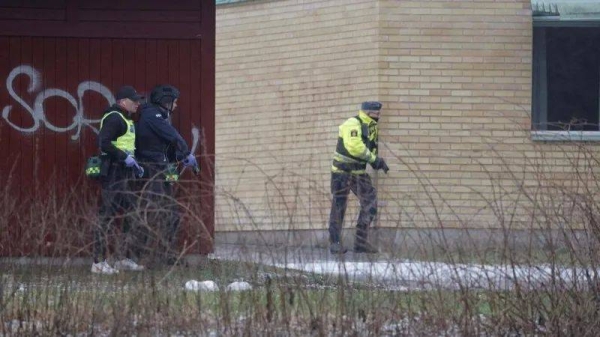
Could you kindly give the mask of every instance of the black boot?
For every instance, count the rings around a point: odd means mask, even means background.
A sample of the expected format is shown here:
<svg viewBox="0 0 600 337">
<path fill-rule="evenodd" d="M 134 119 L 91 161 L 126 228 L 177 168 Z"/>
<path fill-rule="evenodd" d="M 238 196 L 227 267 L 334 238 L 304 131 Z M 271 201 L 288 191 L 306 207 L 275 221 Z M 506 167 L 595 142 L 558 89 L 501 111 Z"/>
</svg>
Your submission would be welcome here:
<svg viewBox="0 0 600 337">
<path fill-rule="evenodd" d="M 335 242 L 330 244 L 330 248 L 329 249 L 331 254 L 344 254 L 346 253 L 348 249 L 344 247 L 341 243 L 337 242 Z"/>
<path fill-rule="evenodd" d="M 369 242 L 367 241 L 363 241 L 361 242 L 357 241 L 354 246 L 354 252 L 357 253 L 361 253 L 374 254 L 379 253 L 379 252 L 378 248 L 373 245 Z"/>
<path fill-rule="evenodd" d="M 362 226 L 358 225 L 356 235 L 355 237 L 354 250 L 355 253 L 367 253 L 372 254 L 377 253 L 380 251 L 368 241 L 368 231 L 367 226 Z"/>
</svg>

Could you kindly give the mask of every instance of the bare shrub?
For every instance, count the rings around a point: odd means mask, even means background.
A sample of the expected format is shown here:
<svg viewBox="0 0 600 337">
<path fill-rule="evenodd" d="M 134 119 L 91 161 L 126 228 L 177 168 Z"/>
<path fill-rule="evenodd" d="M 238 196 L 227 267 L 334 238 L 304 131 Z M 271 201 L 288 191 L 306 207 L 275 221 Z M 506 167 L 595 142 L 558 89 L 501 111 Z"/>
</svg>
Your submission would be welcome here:
<svg viewBox="0 0 600 337">
<path fill-rule="evenodd" d="M 376 228 L 384 254 L 366 257 L 350 255 L 333 259 L 323 248 L 326 244 L 319 235 L 300 237 L 299 231 L 324 227 L 316 219 L 327 218 L 323 207 L 312 207 L 330 197 L 324 183 L 290 168 L 271 174 L 248 160 L 243 168 L 263 176 L 265 208 L 259 209 L 236 191 L 219 186 L 207 186 L 190 175 L 183 175 L 175 198 L 169 199 L 182 213 L 183 223 L 177 256 L 183 262 L 213 242 L 211 230 L 205 225 L 205 215 L 214 211 L 217 217 L 232 213 L 240 229 L 281 228 L 289 243 L 276 246 L 268 231 L 253 245 L 237 245 L 225 259 L 198 258 L 197 265 L 161 267 L 141 273 L 122 273 L 112 278 L 89 274 L 91 231 L 97 224 L 97 186 L 83 180 L 71 185 L 36 185 L 34 200 L 15 199 L 9 174 L 0 203 L 2 250 L 6 255 L 35 257 L 23 266 L 20 259 L 5 259 L 0 266 L 0 335 L 136 335 L 305 336 L 411 336 L 430 335 L 475 336 L 504 335 L 596 335 L 599 318 L 598 254 L 600 243 L 598 216 L 598 155 L 594 147 L 585 143 L 563 143 L 560 159 L 541 144 L 532 146 L 534 150 L 506 156 L 507 144 L 492 142 L 486 150 L 493 163 L 481 162 L 482 185 L 467 187 L 480 200 L 476 215 L 465 216 L 454 201 L 445 199 L 438 185 L 419 169 L 419 164 L 387 147 L 390 154 L 406 167 L 418 183 L 415 189 L 394 200 L 383 194 L 386 224 L 400 230 L 408 224 L 428 223 L 429 228 L 403 235 L 386 235 L 385 228 Z M 139 193 L 133 213 L 120 214 L 117 220 L 131 215 L 157 242 L 164 238 L 153 220 L 166 210 L 148 206 L 147 194 Z M 190 292 L 183 285 L 190 279 L 215 280 L 221 289 L 215 292 Z M 240 292 L 227 290 L 227 285 L 235 281 L 249 281 L 254 289 Z M 206 208 L 213 189 L 223 203 L 215 210 Z M 483 235 L 478 230 L 480 221 L 495 228 Z M 120 235 L 117 229 L 110 239 L 117 246 Z M 562 161 L 561 170 L 555 168 L 557 159 Z"/>
</svg>

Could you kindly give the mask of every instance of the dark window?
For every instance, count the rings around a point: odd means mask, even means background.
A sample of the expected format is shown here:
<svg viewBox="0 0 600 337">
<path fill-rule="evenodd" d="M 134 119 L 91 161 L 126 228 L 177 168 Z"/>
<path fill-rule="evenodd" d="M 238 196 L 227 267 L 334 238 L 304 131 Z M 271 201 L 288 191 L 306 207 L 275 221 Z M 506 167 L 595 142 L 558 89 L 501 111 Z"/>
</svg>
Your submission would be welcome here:
<svg viewBox="0 0 600 337">
<path fill-rule="evenodd" d="M 599 100 L 600 90 L 600 27 L 564 27 L 535 27 L 533 39 L 533 96 L 532 105 L 533 117 L 532 130 L 561 131 L 598 131 L 600 110 Z"/>
</svg>

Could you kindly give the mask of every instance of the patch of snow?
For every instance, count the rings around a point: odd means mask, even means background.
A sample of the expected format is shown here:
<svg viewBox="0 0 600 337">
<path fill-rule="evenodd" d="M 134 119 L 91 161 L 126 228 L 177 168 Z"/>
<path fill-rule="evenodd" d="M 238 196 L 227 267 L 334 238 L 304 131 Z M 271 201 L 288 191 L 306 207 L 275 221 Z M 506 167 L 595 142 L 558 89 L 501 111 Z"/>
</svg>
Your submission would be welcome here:
<svg viewBox="0 0 600 337">
<path fill-rule="evenodd" d="M 194 280 L 190 280 L 185 283 L 185 289 L 195 291 L 218 291 L 219 289 L 218 285 L 213 281 L 209 280 L 200 282 L 201 281 Z"/>
<path fill-rule="evenodd" d="M 410 262 L 388 261 L 367 262 L 331 261 L 317 261 L 313 262 L 278 264 L 273 266 L 298 270 L 319 274 L 343 275 L 352 281 L 361 281 L 368 280 L 390 285 L 411 283 L 420 284 L 426 288 L 433 286 L 453 289 L 462 285 L 477 288 L 495 288 L 510 289 L 517 284 L 535 287 L 557 281 L 567 283 L 584 282 L 599 275 L 600 271 L 571 267 L 562 267 L 546 265 L 519 266 L 501 265 L 481 265 L 451 264 L 435 262 Z"/>
<path fill-rule="evenodd" d="M 242 281 L 231 282 L 227 287 L 227 290 L 230 291 L 243 291 L 250 290 L 253 288 L 252 287 L 248 282 Z"/>
</svg>

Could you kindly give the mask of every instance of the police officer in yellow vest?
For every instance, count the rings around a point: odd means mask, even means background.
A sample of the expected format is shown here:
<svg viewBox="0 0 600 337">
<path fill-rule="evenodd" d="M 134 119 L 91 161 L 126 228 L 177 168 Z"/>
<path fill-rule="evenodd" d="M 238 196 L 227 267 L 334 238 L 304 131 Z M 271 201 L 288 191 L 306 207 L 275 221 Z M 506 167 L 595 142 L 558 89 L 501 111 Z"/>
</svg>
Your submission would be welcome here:
<svg viewBox="0 0 600 337">
<path fill-rule="evenodd" d="M 389 169 L 383 158 L 379 157 L 377 152 L 378 144 L 378 121 L 382 106 L 381 102 L 368 101 L 362 103 L 359 114 L 346 120 L 339 128 L 337 145 L 333 160 L 331 182 L 332 204 L 329 222 L 330 246 L 330 252 L 334 254 L 343 254 L 347 252 L 341 241 L 341 233 L 349 192 L 352 191 L 359 199 L 361 208 L 358 220 L 354 244 L 354 253 L 375 253 L 379 252 L 368 240 L 368 229 L 377 212 L 377 199 L 376 190 L 373 186 L 370 177 L 366 172 L 367 162 L 376 170 L 383 170 L 386 174 Z"/>
<path fill-rule="evenodd" d="M 143 97 L 132 86 L 124 86 L 119 89 L 115 95 L 116 103 L 105 110 L 101 120 L 98 138 L 99 146 L 102 152 L 104 171 L 101 178 L 102 189 L 101 194 L 102 201 L 99 212 L 99 224 L 94 229 L 94 262 L 91 269 L 92 273 L 105 274 L 114 274 L 121 270 L 141 270 L 145 268 L 132 261 L 128 247 L 117 247 L 122 259 L 118 261 L 112 266 L 106 261 L 107 247 L 107 233 L 115 220 L 115 216 L 120 210 L 125 213 L 123 231 L 128 233 L 132 224 L 131 215 L 134 205 L 130 181 L 133 177 L 143 175 L 143 169 L 134 158 L 135 144 L 135 127 L 130 115 L 136 113 Z M 124 245 L 131 240 L 125 240 Z"/>
</svg>

